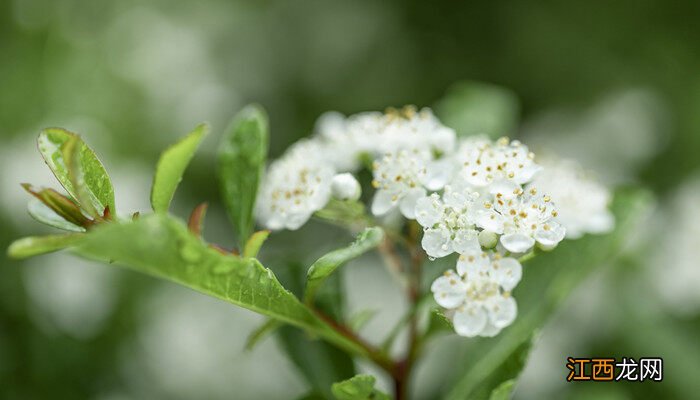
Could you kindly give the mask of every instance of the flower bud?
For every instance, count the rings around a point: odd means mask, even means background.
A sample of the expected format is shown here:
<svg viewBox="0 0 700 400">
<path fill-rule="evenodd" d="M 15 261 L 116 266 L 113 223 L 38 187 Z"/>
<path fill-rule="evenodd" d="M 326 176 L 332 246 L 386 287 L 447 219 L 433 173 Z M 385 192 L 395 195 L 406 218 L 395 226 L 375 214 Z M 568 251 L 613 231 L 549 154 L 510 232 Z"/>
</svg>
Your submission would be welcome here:
<svg viewBox="0 0 700 400">
<path fill-rule="evenodd" d="M 342 173 L 334 176 L 331 183 L 331 189 L 332 197 L 336 199 L 345 201 L 348 200 L 358 200 L 361 194 L 361 188 L 359 183 L 353 175 L 349 173 Z"/>
<path fill-rule="evenodd" d="M 497 245 L 498 241 L 498 235 L 492 231 L 484 230 L 479 233 L 478 237 L 479 243 L 483 248 L 488 249 L 492 249 Z"/>
</svg>

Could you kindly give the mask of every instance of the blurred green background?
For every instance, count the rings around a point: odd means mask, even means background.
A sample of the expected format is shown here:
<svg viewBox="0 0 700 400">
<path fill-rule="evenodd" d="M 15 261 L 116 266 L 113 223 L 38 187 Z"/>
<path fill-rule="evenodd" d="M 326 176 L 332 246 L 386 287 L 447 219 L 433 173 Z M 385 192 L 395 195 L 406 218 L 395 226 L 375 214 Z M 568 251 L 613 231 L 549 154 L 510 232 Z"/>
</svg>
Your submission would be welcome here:
<svg viewBox="0 0 700 400">
<path fill-rule="evenodd" d="M 160 151 L 202 121 L 210 121 L 216 137 L 233 114 L 246 103 L 259 102 L 270 112 L 272 157 L 280 154 L 291 142 L 312 132 L 315 119 L 328 109 L 349 113 L 408 104 L 431 106 L 456 82 L 471 79 L 510 88 L 521 101 L 521 122 L 516 134 L 536 149 L 551 150 L 579 160 L 609 185 L 643 185 L 653 190 L 658 200 L 619 261 L 603 267 L 580 287 L 543 331 L 515 394 L 518 399 L 567 398 L 575 399 L 690 398 L 697 396 L 700 355 L 700 270 L 694 250 L 700 247 L 700 80 L 700 1 L 466 2 L 431 1 L 149 1 L 7 0 L 0 2 L 0 243 L 2 248 L 20 236 L 46 231 L 23 211 L 28 198 L 19 185 L 20 181 L 55 186 L 33 143 L 41 127 L 61 126 L 80 133 L 101 157 L 114 180 L 120 211 L 147 211 L 151 173 Z M 277 342 L 268 339 L 252 352 L 243 351 L 246 336 L 262 319 L 257 315 L 150 278 L 61 255 L 44 256 L 22 263 L 2 258 L 0 270 L 0 399 L 292 399 L 306 392 L 303 378 L 283 355 Z M 565 356 L 659 356 L 666 360 L 663 384 L 566 383 Z M 370 261 L 348 268 L 349 307 L 356 310 L 385 305 L 363 332 L 368 338 L 383 334 L 405 306 L 387 274 Z M 217 139 L 210 137 L 186 175 L 175 202 L 175 212 L 183 217 L 199 202 L 210 201 L 207 238 L 230 245 L 232 235 L 218 199 L 212 159 Z M 279 234 L 270 245 L 269 264 L 284 257 L 304 263 L 349 238 L 337 230 L 312 224 L 301 235 Z M 438 362 L 460 338 L 449 338 L 435 345 L 431 362 L 419 366 L 414 392 L 418 398 L 431 398 L 449 365 Z"/>
</svg>

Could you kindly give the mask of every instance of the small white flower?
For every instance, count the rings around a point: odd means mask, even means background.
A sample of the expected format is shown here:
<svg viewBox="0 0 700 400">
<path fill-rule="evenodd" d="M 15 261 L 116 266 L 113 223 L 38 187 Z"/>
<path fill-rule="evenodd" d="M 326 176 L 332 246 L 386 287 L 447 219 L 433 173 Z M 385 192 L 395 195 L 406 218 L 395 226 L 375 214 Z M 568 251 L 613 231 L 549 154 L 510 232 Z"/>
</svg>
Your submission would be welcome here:
<svg viewBox="0 0 700 400">
<path fill-rule="evenodd" d="M 338 171 L 356 171 L 360 166 L 360 158 L 361 150 L 358 138 L 353 135 L 348 125 L 346 117 L 340 113 L 331 111 L 323 114 L 317 119 L 315 126 L 315 136 L 324 147 L 324 152 L 329 163 Z"/>
<path fill-rule="evenodd" d="M 614 217 L 608 208 L 611 199 L 611 195 L 607 188 L 584 173 L 581 167 L 573 161 L 557 160 L 546 163 L 544 169 L 537 176 L 532 184 L 552 196 L 556 201 L 557 210 L 559 214 L 557 219 L 566 229 L 566 237 L 570 239 L 578 239 L 586 233 L 604 233 L 614 229 Z"/>
<path fill-rule="evenodd" d="M 446 181 L 446 177 L 440 178 L 439 174 L 431 172 L 435 165 L 432 160 L 430 152 L 417 150 L 401 150 L 395 153 L 388 153 L 373 163 L 373 177 L 372 186 L 377 189 L 372 204 L 372 213 L 379 216 L 385 214 L 398 205 L 401 212 L 406 218 L 413 219 L 417 199 L 426 196 L 426 188 L 436 190 L 442 187 Z"/>
<path fill-rule="evenodd" d="M 377 150 L 381 152 L 393 152 L 398 150 L 418 148 L 446 154 L 454 151 L 456 140 L 456 133 L 450 128 L 446 127 L 437 119 L 429 108 L 424 108 L 419 111 L 413 106 L 406 106 L 401 109 L 388 109 L 381 118 L 375 132 L 370 132 L 371 135 L 376 137 Z"/>
<path fill-rule="evenodd" d="M 494 143 L 485 137 L 478 136 L 463 140 L 455 158 L 460 165 L 460 176 L 469 183 L 477 187 L 489 187 L 492 194 L 498 191 L 509 195 L 526 183 L 532 180 L 541 167 L 534 162 L 534 154 L 528 151 L 527 147 L 518 141 L 510 141 L 506 138 L 502 138 Z"/>
<path fill-rule="evenodd" d="M 500 242 L 506 250 L 516 253 L 523 253 L 529 251 L 537 242 L 545 249 L 550 249 L 554 247 L 564 238 L 566 230 L 557 220 L 558 212 L 549 195 L 539 195 L 535 187 L 530 187 L 526 192 L 517 188 L 512 194 L 511 198 L 500 192 L 496 193 L 493 204 L 486 202 L 483 207 L 490 210 L 491 206 L 501 216 L 494 219 L 481 218 L 478 223 L 484 228 L 502 234 Z M 482 226 L 488 222 L 488 226 Z M 490 224 L 494 221 L 499 223 Z"/>
<path fill-rule="evenodd" d="M 388 109 L 386 113 L 374 112 L 366 112 L 353 115 L 342 121 L 337 113 L 324 115 L 317 124 L 317 132 L 330 142 L 340 144 L 336 147 L 347 154 L 352 153 L 356 160 L 360 154 L 365 153 L 375 156 L 387 153 L 393 153 L 402 150 L 423 149 L 442 154 L 452 153 L 455 147 L 456 139 L 456 133 L 450 128 L 446 127 L 435 117 L 430 109 L 424 108 L 418 112 L 414 106 L 407 106 L 401 109 Z"/>
<path fill-rule="evenodd" d="M 256 207 L 256 214 L 262 225 L 271 230 L 287 229 L 295 230 L 302 226 L 311 216 L 315 212 L 324 207 L 329 200 L 331 192 L 330 187 L 335 171 L 321 157 L 323 153 L 316 141 L 308 140 L 299 142 L 289 149 L 286 154 L 271 164 L 261 186 Z"/>
<path fill-rule="evenodd" d="M 443 257 L 454 252 L 464 253 L 472 249 L 479 249 L 478 232 L 475 224 L 480 211 L 478 199 L 480 195 L 467 185 L 447 185 L 442 196 L 435 193 L 417 200 L 415 208 L 416 221 L 424 227 L 422 246 L 430 257 Z"/>
<path fill-rule="evenodd" d="M 331 189 L 332 197 L 338 200 L 356 200 L 360 198 L 361 192 L 361 188 L 359 183 L 353 175 L 349 173 L 343 173 L 334 176 L 331 183 Z"/>
<path fill-rule="evenodd" d="M 433 282 L 431 289 L 438 304 L 447 309 L 447 315 L 451 316 L 456 333 L 462 336 L 494 336 L 514 321 L 517 315 L 517 305 L 510 292 L 520 280 L 522 275 L 522 268 L 519 262 L 512 258 L 503 258 L 496 254 L 488 255 L 479 250 L 475 250 L 466 254 L 461 255 L 457 265 L 457 274 L 452 270 L 447 271 Z"/>
</svg>

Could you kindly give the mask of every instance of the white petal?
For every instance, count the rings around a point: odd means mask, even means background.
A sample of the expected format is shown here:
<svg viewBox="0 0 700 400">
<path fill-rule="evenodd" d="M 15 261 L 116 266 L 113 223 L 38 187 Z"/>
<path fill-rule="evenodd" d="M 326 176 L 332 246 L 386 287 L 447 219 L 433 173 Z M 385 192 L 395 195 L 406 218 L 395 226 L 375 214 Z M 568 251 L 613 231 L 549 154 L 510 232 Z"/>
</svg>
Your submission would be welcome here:
<svg viewBox="0 0 700 400">
<path fill-rule="evenodd" d="M 421 244 L 428 256 L 438 258 L 451 254 L 453 250 L 449 236 L 449 232 L 442 229 L 427 229 L 424 233 Z"/>
<path fill-rule="evenodd" d="M 522 266 L 516 259 L 508 257 L 493 261 L 493 267 L 492 276 L 504 290 L 509 291 L 513 289 L 518 284 L 522 277 Z"/>
<path fill-rule="evenodd" d="M 504 217 L 500 214 L 492 210 L 479 210 L 476 214 L 476 224 L 480 227 L 485 230 L 491 231 L 497 234 L 502 234 L 504 227 Z"/>
<path fill-rule="evenodd" d="M 430 190 L 439 190 L 443 188 L 447 182 L 449 182 L 453 175 L 454 169 L 454 164 L 452 158 L 441 158 L 443 159 L 428 162 L 426 166 L 426 174 L 423 180 L 424 185 Z"/>
<path fill-rule="evenodd" d="M 466 230 L 461 230 L 457 232 L 455 239 L 452 240 L 452 246 L 454 250 L 459 253 L 465 253 L 474 250 L 480 250 L 481 248 L 478 240 L 478 236 L 475 231 L 471 230 L 465 231 Z"/>
<path fill-rule="evenodd" d="M 492 324 L 490 320 L 488 320 L 486 325 L 484 329 L 480 332 L 479 336 L 486 337 L 493 337 L 500 333 L 501 329 L 496 327 Z"/>
<path fill-rule="evenodd" d="M 419 198 L 425 197 L 426 193 L 425 189 L 421 188 L 414 188 L 410 189 L 400 201 L 399 205 L 401 213 L 408 219 L 414 219 L 415 215 L 416 203 Z"/>
<path fill-rule="evenodd" d="M 378 216 L 386 214 L 390 209 L 394 207 L 396 202 L 393 199 L 393 195 L 389 192 L 385 190 L 378 190 L 375 194 L 373 200 L 371 209 L 373 214 Z"/>
<path fill-rule="evenodd" d="M 615 222 L 614 216 L 608 211 L 606 209 L 604 212 L 598 213 L 594 215 L 589 219 L 587 228 L 588 232 L 593 233 L 605 233 L 609 232 L 614 228 Z M 568 238 L 568 231 L 567 236 Z"/>
<path fill-rule="evenodd" d="M 440 218 L 440 214 L 434 205 L 435 200 L 436 201 L 434 196 L 428 196 L 420 198 L 416 202 L 415 213 L 415 217 L 419 224 L 425 228 L 429 228 L 438 222 Z"/>
<path fill-rule="evenodd" d="M 535 176 L 537 174 L 543 169 L 540 165 L 534 163 L 530 163 L 532 164 L 526 165 L 522 170 L 521 168 L 516 176 L 516 181 L 521 184 L 529 183 Z"/>
<path fill-rule="evenodd" d="M 460 336 L 471 337 L 478 335 L 483 331 L 487 323 L 487 315 L 482 306 L 476 306 L 466 307 L 466 306 L 456 311 L 453 319 L 453 323 L 456 333 L 460 335 Z"/>
<path fill-rule="evenodd" d="M 535 240 L 531 237 L 527 235 L 520 233 L 514 233 L 501 236 L 500 242 L 508 251 L 516 253 L 523 253 L 530 249 L 535 244 Z"/>
<path fill-rule="evenodd" d="M 431 291 L 433 292 L 435 300 L 440 306 L 449 309 L 453 309 L 463 304 L 466 296 L 466 286 L 459 276 L 449 269 L 445 274 L 434 281 L 431 286 Z"/>
<path fill-rule="evenodd" d="M 457 272 L 463 276 L 465 275 L 470 276 L 470 274 L 488 270 L 490 266 L 490 260 L 480 248 L 478 249 L 474 249 L 460 254 L 457 265 Z"/>
<path fill-rule="evenodd" d="M 513 181 L 505 179 L 503 179 L 493 183 L 489 188 L 489 192 L 494 195 L 498 193 L 502 194 L 504 199 L 508 199 L 516 197 L 516 191 L 522 187 L 519 184 Z"/>
<path fill-rule="evenodd" d="M 535 240 L 545 246 L 554 246 L 558 244 L 564 238 L 565 234 L 565 230 L 562 226 L 555 222 L 550 222 L 548 230 L 543 229 L 539 229 L 534 233 Z"/>
<path fill-rule="evenodd" d="M 291 213 L 287 216 L 285 225 L 286 229 L 291 230 L 297 230 L 309 220 L 311 216 L 311 213 Z"/>
<path fill-rule="evenodd" d="M 497 298 L 493 300 L 489 314 L 489 318 L 492 324 L 497 328 L 503 328 L 511 324 L 515 319 L 517 315 L 517 305 L 515 301 L 512 297 L 497 296 Z"/>
</svg>

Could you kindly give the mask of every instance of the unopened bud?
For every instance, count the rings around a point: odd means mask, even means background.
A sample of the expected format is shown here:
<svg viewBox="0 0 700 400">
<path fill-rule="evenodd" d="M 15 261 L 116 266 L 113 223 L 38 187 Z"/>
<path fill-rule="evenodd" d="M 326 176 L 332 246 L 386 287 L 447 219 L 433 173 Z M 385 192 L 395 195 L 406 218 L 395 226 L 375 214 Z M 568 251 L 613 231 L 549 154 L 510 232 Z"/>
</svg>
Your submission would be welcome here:
<svg viewBox="0 0 700 400">
<path fill-rule="evenodd" d="M 492 231 L 484 230 L 479 233 L 478 237 L 479 243 L 483 248 L 487 249 L 491 249 L 497 246 L 498 240 L 498 235 Z"/>
<path fill-rule="evenodd" d="M 361 194 L 361 188 L 359 183 L 353 175 L 349 173 L 342 173 L 334 176 L 331 183 L 331 189 L 332 197 L 336 199 L 345 201 L 348 200 L 358 200 Z"/>
</svg>

